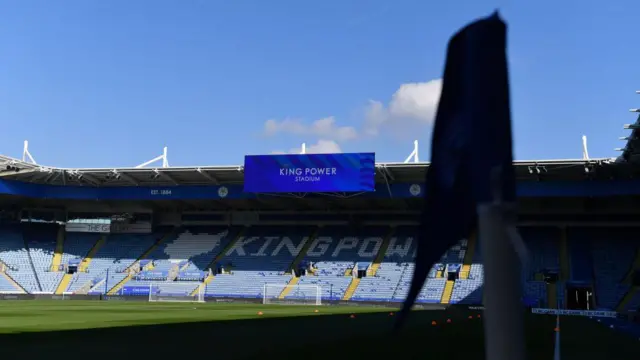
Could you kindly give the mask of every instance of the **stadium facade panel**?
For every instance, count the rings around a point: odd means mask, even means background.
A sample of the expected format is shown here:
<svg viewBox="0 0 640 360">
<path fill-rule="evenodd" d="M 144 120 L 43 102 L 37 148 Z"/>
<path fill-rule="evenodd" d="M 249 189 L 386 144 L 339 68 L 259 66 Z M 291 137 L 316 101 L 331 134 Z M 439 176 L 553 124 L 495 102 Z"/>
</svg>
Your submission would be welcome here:
<svg viewBox="0 0 640 360">
<path fill-rule="evenodd" d="M 217 185 L 201 186 L 183 185 L 167 186 L 91 187 L 72 185 L 63 186 L 25 183 L 20 181 L 0 180 L 0 195 L 8 195 L 35 198 L 79 200 L 189 200 L 248 199 L 254 199 L 262 195 L 244 192 L 242 185 Z M 517 185 L 517 193 L 519 197 L 604 197 L 640 195 L 640 181 L 636 180 L 601 181 L 594 180 L 581 182 L 563 181 L 520 181 Z M 406 184 L 396 183 L 385 185 L 377 185 L 375 191 L 349 194 L 349 196 L 355 196 L 371 198 L 404 198 L 421 197 L 425 188 L 424 183 L 414 183 Z M 328 195 L 320 193 L 304 193 L 308 197 L 320 197 Z"/>
</svg>

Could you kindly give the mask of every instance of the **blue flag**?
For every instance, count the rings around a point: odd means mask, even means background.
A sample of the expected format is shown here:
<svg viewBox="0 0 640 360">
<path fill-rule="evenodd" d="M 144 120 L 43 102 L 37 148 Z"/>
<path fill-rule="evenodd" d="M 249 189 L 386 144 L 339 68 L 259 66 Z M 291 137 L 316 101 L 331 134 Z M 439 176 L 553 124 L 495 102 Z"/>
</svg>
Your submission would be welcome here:
<svg viewBox="0 0 640 360">
<path fill-rule="evenodd" d="M 513 166 L 509 88 L 506 53 L 506 25 L 496 13 L 490 17 L 473 22 L 455 34 L 449 42 L 441 95 L 432 137 L 431 162 L 427 172 L 424 208 L 422 215 L 414 273 L 410 289 L 397 322 L 398 328 L 404 323 L 424 284 L 430 269 L 448 249 L 462 239 L 468 237 L 477 227 L 477 205 L 493 201 L 497 195 L 505 202 L 515 202 L 515 180 Z"/>
</svg>

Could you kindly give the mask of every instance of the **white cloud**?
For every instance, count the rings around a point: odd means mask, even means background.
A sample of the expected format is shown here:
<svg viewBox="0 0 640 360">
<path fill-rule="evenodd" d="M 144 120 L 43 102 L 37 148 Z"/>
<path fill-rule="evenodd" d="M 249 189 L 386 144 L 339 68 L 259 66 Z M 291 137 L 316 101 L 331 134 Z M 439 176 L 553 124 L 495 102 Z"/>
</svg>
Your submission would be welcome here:
<svg viewBox="0 0 640 360">
<path fill-rule="evenodd" d="M 338 143 L 332 140 L 328 140 L 320 139 L 315 144 L 307 145 L 306 148 L 306 153 L 310 154 L 333 153 L 341 153 L 342 149 Z M 274 151 L 270 154 L 298 154 L 302 151 L 300 147 L 291 149 L 287 152 L 283 151 Z"/>
<path fill-rule="evenodd" d="M 266 121 L 264 127 L 264 131 L 265 135 L 269 136 L 273 136 L 279 133 L 286 133 L 297 134 L 297 135 L 305 133 L 306 128 L 300 121 L 291 119 L 286 119 L 282 121 L 278 122 L 279 121 L 271 119 Z"/>
<path fill-rule="evenodd" d="M 271 137 L 279 135 L 292 135 L 300 141 L 308 141 L 317 140 L 317 142 L 307 145 L 306 153 L 342 153 L 341 145 L 348 141 L 362 140 L 362 135 L 375 136 L 383 134 L 387 137 L 394 134 L 410 135 L 414 140 L 417 134 L 423 130 L 416 131 L 416 125 L 429 126 L 434 122 L 442 88 L 442 79 L 437 79 L 426 82 L 401 84 L 391 97 L 387 104 L 383 102 L 371 100 L 365 110 L 365 120 L 362 128 L 357 129 L 352 126 L 339 126 L 334 116 L 323 118 L 309 123 L 298 119 L 268 120 L 264 123 L 263 134 Z M 295 148 L 288 151 L 275 151 L 271 154 L 300 154 L 301 148 Z"/>
<path fill-rule="evenodd" d="M 387 106 L 379 101 L 370 101 L 365 113 L 365 133 L 374 136 L 379 134 L 381 126 L 392 126 L 396 128 L 415 123 L 430 125 L 434 122 L 442 88 L 442 79 L 436 79 L 428 82 L 418 83 L 410 83 L 402 84 L 399 88 L 392 96 Z"/>
<path fill-rule="evenodd" d="M 323 140 L 321 139 L 316 143 L 306 147 L 306 153 L 341 153 L 342 151 L 340 145 L 334 141 L 330 140 Z"/>
<path fill-rule="evenodd" d="M 327 117 L 315 121 L 311 124 L 307 124 L 299 120 L 291 119 L 287 119 L 280 121 L 271 119 L 266 121 L 264 127 L 264 134 L 268 136 L 274 136 L 278 134 L 287 134 L 301 136 L 313 136 L 318 138 L 335 140 L 336 141 L 346 141 L 355 139 L 358 135 L 357 130 L 351 126 L 338 126 L 334 117 Z"/>
</svg>

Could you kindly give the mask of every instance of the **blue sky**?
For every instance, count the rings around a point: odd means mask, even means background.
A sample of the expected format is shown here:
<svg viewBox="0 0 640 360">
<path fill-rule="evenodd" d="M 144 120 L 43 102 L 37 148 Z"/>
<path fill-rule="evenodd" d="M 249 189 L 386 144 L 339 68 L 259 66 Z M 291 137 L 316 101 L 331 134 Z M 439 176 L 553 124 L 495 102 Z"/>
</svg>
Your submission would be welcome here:
<svg viewBox="0 0 640 360">
<path fill-rule="evenodd" d="M 420 160 L 428 160 L 431 123 L 437 100 L 447 40 L 462 25 L 499 7 L 509 26 L 509 51 L 516 158 L 581 158 L 581 134 L 588 135 L 591 158 L 617 156 L 613 148 L 622 146 L 623 124 L 636 120 L 627 109 L 640 106 L 640 52 L 638 40 L 639 1 L 512 1 L 336 0 L 314 1 L 276 0 L 183 0 L 179 1 L 87 0 L 0 0 L 0 154 L 21 157 L 22 140 L 29 139 L 31 152 L 41 164 L 65 167 L 134 166 L 160 154 L 164 145 L 168 146 L 170 165 L 218 165 L 241 164 L 244 154 L 266 154 L 276 151 L 287 152 L 305 142 L 311 150 L 356 152 L 376 151 L 378 161 L 401 161 L 411 152 L 413 139 L 421 140 Z"/>
</svg>

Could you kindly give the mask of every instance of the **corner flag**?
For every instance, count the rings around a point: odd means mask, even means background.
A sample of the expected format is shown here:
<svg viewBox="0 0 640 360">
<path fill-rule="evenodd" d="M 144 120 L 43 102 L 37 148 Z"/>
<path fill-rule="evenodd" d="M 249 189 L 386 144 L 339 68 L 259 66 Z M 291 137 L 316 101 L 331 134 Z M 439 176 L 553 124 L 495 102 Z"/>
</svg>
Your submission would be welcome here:
<svg viewBox="0 0 640 360">
<path fill-rule="evenodd" d="M 432 138 L 431 161 L 426 177 L 425 202 L 421 222 L 414 274 L 409 292 L 396 326 L 402 326 L 424 284 L 430 269 L 449 248 L 478 228 L 479 205 L 499 202 L 507 204 L 515 204 L 515 179 L 513 165 L 509 89 L 506 53 L 506 25 L 496 13 L 491 16 L 472 23 L 460 30 L 449 42 L 441 95 Z M 479 237 L 485 254 L 489 249 L 482 244 L 484 235 L 481 230 Z M 514 290 L 516 297 L 522 291 L 517 284 L 517 289 L 505 289 L 504 291 Z M 508 238 L 506 229 L 498 236 L 504 239 Z M 489 283 L 488 272 L 485 276 L 485 284 Z M 521 360 L 516 356 L 509 360 Z"/>
</svg>

